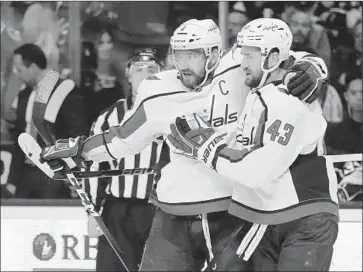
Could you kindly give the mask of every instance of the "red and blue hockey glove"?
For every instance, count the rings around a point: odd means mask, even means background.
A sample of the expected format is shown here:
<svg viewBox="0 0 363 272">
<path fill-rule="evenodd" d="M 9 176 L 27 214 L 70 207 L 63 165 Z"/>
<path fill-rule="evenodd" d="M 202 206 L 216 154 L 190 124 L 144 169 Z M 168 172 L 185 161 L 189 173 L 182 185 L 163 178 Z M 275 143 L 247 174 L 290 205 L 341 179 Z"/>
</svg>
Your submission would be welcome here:
<svg viewBox="0 0 363 272">
<path fill-rule="evenodd" d="M 171 133 L 167 138 L 167 142 L 171 150 L 175 153 L 180 154 L 204 162 L 207 166 L 211 167 L 217 152 L 221 146 L 225 146 L 225 140 L 227 133 L 216 133 L 212 127 L 200 117 L 195 114 L 190 117 L 177 117 L 175 123 L 170 125 Z"/>
<path fill-rule="evenodd" d="M 286 74 L 283 79 L 283 83 L 286 85 L 288 90 L 290 94 L 297 97 L 301 100 L 308 103 L 312 103 L 320 95 L 321 87 L 323 80 L 327 78 L 327 73 L 321 65 L 313 58 L 306 58 L 296 63 L 291 67 L 287 70 Z"/>
<path fill-rule="evenodd" d="M 81 137 L 57 140 L 55 144 L 44 148 L 41 153 L 40 156 L 42 160 L 46 161 L 54 172 L 58 172 L 62 170 L 64 166 L 64 162 L 71 168 L 77 167 L 81 168 L 85 168 L 90 166 L 90 162 L 86 162 L 86 161 L 82 156 L 82 150 L 85 138 L 85 137 L 81 136 Z"/>
</svg>

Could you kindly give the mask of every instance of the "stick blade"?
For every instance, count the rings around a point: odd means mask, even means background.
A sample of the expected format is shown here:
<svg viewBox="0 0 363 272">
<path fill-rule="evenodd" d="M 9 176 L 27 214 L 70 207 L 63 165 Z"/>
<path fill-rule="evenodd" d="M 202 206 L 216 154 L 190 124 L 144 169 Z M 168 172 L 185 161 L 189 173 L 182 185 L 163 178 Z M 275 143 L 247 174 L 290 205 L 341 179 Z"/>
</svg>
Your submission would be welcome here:
<svg viewBox="0 0 363 272">
<path fill-rule="evenodd" d="M 30 134 L 26 133 L 21 133 L 18 138 L 18 142 L 19 146 L 27 157 L 44 173 L 49 177 L 52 178 L 54 177 L 54 173 L 47 163 L 40 163 L 40 154 L 42 149 L 41 148 L 37 142 Z"/>
</svg>

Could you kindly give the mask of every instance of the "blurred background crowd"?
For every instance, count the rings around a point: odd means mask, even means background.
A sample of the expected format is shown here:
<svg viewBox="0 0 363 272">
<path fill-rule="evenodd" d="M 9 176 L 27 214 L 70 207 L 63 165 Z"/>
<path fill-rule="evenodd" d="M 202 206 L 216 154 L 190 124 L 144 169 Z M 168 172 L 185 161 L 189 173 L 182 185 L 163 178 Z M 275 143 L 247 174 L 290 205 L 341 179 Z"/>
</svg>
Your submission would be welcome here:
<svg viewBox="0 0 363 272">
<path fill-rule="evenodd" d="M 14 67 L 14 50 L 24 44 L 35 44 L 46 56 L 46 67 L 58 71 L 63 78 L 73 78 L 77 86 L 72 99 L 77 102 L 76 109 L 84 108 L 84 116 L 75 116 L 61 125 L 66 137 L 72 137 L 82 134 L 86 135 L 99 113 L 118 100 L 131 96 L 128 80 L 125 76 L 127 59 L 138 49 L 151 47 L 156 49 L 165 69 L 172 69 L 173 65 L 169 54 L 169 39 L 174 29 L 183 22 L 191 18 L 212 18 L 217 24 L 220 20 L 219 2 L 175 2 L 78 2 L 78 9 L 73 9 L 74 2 L 53 2 L 13 1 L 15 2 L 1 2 L 1 183 L 3 198 L 25 197 L 20 193 L 30 175 L 20 175 L 21 166 L 27 163 L 16 146 L 16 135 L 31 123 L 28 111 L 31 111 L 31 98 L 27 97 L 26 104 L 22 102 L 30 83 L 20 76 L 21 67 Z M 229 1 L 226 19 L 226 29 L 220 29 L 227 36 L 225 48 L 232 46 L 236 40 L 237 33 L 251 20 L 261 17 L 281 18 L 288 23 L 294 36 L 292 49 L 316 54 L 325 60 L 330 74 L 329 81 L 325 83 L 319 99 L 328 125 L 326 136 L 326 145 L 328 154 L 351 154 L 362 153 L 362 79 L 361 72 L 362 50 L 362 3 L 357 1 L 318 1 L 314 2 L 258 1 L 239 2 Z M 337 173 L 340 181 L 351 184 L 353 193 L 349 192 L 343 197 L 342 201 L 362 199 L 362 167 L 361 162 L 339 163 Z M 33 198 L 70 198 L 76 196 L 65 189 L 54 188 L 55 192 L 48 197 L 46 193 L 26 197 Z M 25 116 L 23 122 L 19 121 L 21 113 Z M 74 50 L 75 43 L 79 45 L 80 50 Z M 79 68 L 73 64 L 79 60 Z M 65 111 L 73 111 L 72 107 Z"/>
</svg>

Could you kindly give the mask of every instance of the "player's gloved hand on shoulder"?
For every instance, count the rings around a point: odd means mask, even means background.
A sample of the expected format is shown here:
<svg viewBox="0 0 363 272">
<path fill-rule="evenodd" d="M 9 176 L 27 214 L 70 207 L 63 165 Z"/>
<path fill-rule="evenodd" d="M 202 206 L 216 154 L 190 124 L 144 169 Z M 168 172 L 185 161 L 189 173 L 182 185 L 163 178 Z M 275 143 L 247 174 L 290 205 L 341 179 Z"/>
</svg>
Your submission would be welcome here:
<svg viewBox="0 0 363 272">
<path fill-rule="evenodd" d="M 316 61 L 312 58 L 307 58 L 297 62 L 292 66 L 288 69 L 283 79 L 283 83 L 286 85 L 288 90 L 290 94 L 297 97 L 301 100 L 308 103 L 312 103 L 320 95 L 321 87 L 323 80 L 327 78 L 326 72 L 322 66 Z"/>
<path fill-rule="evenodd" d="M 80 136 L 76 138 L 63 139 L 57 140 L 55 144 L 44 148 L 41 153 L 40 156 L 43 161 L 46 161 L 51 168 L 55 173 L 63 170 L 65 164 L 67 164 L 69 168 L 73 169 L 73 168 L 77 167 L 81 168 L 85 168 L 89 166 L 91 162 L 85 160 L 85 159 L 82 155 L 82 151 L 85 138 L 86 137 Z"/>
<path fill-rule="evenodd" d="M 207 166 L 211 167 L 218 151 L 223 147 L 226 146 L 225 141 L 226 133 L 218 133 L 206 122 L 200 117 L 195 114 L 191 116 L 183 117 L 177 117 L 175 123 L 170 125 L 171 133 L 167 138 L 167 142 L 171 150 L 175 153 L 180 154 L 204 162 Z"/>
</svg>

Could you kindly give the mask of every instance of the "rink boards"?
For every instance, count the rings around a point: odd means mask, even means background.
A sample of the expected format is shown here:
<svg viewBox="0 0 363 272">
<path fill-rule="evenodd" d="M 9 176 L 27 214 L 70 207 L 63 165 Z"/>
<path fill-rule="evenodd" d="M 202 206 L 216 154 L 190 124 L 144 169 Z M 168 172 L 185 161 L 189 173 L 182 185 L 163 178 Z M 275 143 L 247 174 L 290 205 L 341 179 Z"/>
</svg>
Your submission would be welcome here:
<svg viewBox="0 0 363 272">
<path fill-rule="evenodd" d="M 64 202 L 60 201 L 58 206 L 45 206 L 37 205 L 29 206 L 29 199 L 25 203 L 15 204 L 14 201 L 2 201 L 1 212 L 1 271 L 94 271 L 95 263 L 97 238 L 89 238 L 87 230 L 87 217 L 82 207 L 74 206 L 74 202 Z M 362 205 L 343 208 L 340 211 L 341 220 L 338 239 L 336 243 L 331 271 L 362 271 Z"/>
</svg>

